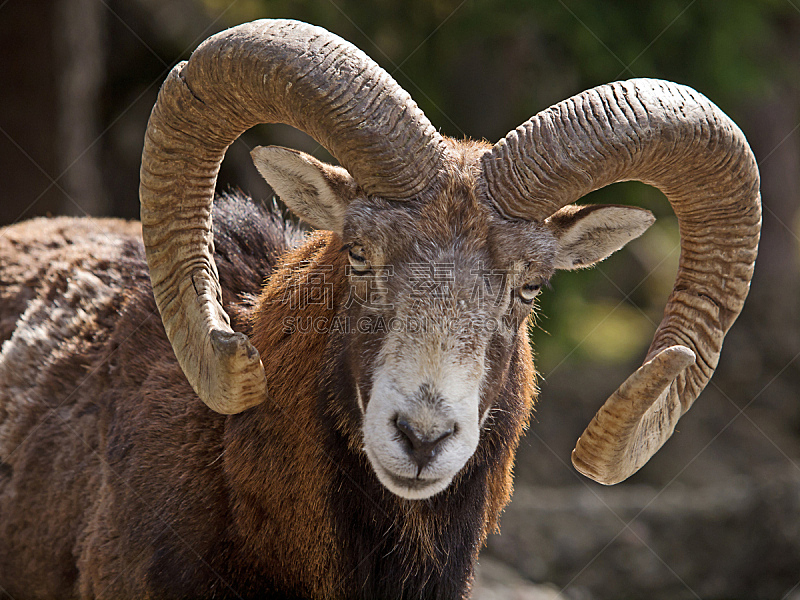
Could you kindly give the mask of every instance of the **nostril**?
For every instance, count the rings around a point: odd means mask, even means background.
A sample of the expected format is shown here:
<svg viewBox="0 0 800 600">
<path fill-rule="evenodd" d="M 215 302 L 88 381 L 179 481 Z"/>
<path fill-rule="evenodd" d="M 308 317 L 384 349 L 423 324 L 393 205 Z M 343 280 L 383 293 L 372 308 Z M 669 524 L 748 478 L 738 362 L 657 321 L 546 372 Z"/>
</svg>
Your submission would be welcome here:
<svg viewBox="0 0 800 600">
<path fill-rule="evenodd" d="M 452 436 L 457 429 L 455 424 L 434 437 L 421 435 L 406 418 L 397 416 L 394 423 L 397 429 L 406 443 L 408 453 L 413 462 L 417 465 L 418 469 L 417 476 L 421 473 L 422 469 L 433 459 L 436 454 L 437 447 L 446 439 Z"/>
<path fill-rule="evenodd" d="M 456 426 L 452 426 L 442 433 L 439 437 L 434 440 L 435 443 L 438 444 L 454 434 L 456 429 Z"/>
<path fill-rule="evenodd" d="M 406 419 L 399 417 L 395 420 L 395 425 L 402 435 L 408 441 L 412 448 L 418 447 L 422 442 L 421 438 L 417 434 L 413 427 L 408 422 Z"/>
</svg>

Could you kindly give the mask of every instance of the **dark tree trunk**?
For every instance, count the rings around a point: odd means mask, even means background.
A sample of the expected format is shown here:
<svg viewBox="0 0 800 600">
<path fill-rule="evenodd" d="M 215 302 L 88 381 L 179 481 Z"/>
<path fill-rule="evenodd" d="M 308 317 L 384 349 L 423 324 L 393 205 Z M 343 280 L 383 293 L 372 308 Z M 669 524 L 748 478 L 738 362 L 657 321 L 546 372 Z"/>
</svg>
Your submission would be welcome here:
<svg viewBox="0 0 800 600">
<path fill-rule="evenodd" d="M 53 1 L 28 2 L 12 0 L 3 4 L 0 19 L 0 50 L 3 91 L 0 95 L 0 162 L 3 178 L 3 198 L 0 202 L 0 225 L 39 215 L 59 212 L 64 195 L 52 183 L 59 167 L 56 139 L 58 116 L 58 101 L 56 67 L 53 60 L 55 52 Z"/>
<path fill-rule="evenodd" d="M 59 107 L 58 114 L 57 143 L 59 174 L 64 174 L 59 182 L 63 192 L 60 213 L 73 215 L 102 215 L 111 213 L 111 202 L 104 190 L 101 168 L 101 114 L 100 97 L 105 78 L 104 18 L 106 7 L 97 0 L 58 0 L 55 6 L 57 27 L 55 33 L 57 54 Z"/>
</svg>

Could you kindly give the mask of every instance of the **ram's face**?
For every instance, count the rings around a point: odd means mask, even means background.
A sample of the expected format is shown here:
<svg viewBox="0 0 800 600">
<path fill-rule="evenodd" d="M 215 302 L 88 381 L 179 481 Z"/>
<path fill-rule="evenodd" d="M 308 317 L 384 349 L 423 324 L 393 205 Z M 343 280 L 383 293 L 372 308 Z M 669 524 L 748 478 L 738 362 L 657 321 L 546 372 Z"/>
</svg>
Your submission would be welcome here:
<svg viewBox="0 0 800 600">
<path fill-rule="evenodd" d="M 568 207 L 542 222 L 503 219 L 480 195 L 476 164 L 483 147 L 476 145 L 463 148 L 462 161 L 454 166 L 448 186 L 427 198 L 395 201 L 365 196 L 343 168 L 326 166 L 307 155 L 270 147 L 253 151 L 257 167 L 291 209 L 314 225 L 338 232 L 349 261 L 345 275 L 348 295 L 341 309 L 347 317 L 340 330 L 348 338 L 343 346 L 354 389 L 353 405 L 360 413 L 364 450 L 379 480 L 390 490 L 403 498 L 423 499 L 444 490 L 474 454 L 508 370 L 510 357 L 525 331 L 537 294 L 556 268 L 572 268 L 598 261 L 645 229 L 653 217 L 639 210 L 616 207 Z"/>
<path fill-rule="evenodd" d="M 426 498 L 446 488 L 476 450 L 482 426 L 489 417 L 511 353 L 533 307 L 534 298 L 551 273 L 556 240 L 542 227 L 527 223 L 512 228 L 493 217 L 490 210 L 479 203 L 468 185 L 455 186 L 427 203 L 391 202 L 376 200 L 354 202 L 348 211 L 343 236 L 349 259 L 350 306 L 348 323 L 353 327 L 349 361 L 355 377 L 356 399 L 363 417 L 364 449 L 380 481 L 390 490 L 405 498 Z"/>
</svg>

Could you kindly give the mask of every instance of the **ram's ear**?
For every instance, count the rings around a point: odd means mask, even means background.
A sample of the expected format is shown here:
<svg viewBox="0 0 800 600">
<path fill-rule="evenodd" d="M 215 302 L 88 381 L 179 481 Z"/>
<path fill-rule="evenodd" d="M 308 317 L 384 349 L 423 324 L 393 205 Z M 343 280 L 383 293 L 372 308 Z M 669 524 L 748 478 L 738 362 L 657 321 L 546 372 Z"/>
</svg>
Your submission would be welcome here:
<svg viewBox="0 0 800 600">
<path fill-rule="evenodd" d="M 261 147 L 252 150 L 251 155 L 256 168 L 280 198 L 293 213 L 317 229 L 330 230 L 342 234 L 344 218 L 349 202 L 359 194 L 358 187 L 346 169 L 324 163 L 309 155 L 299 151 L 275 146 Z"/>
<path fill-rule="evenodd" d="M 632 240 L 642 235 L 656 219 L 649 210 L 634 207 L 611 205 L 589 205 L 585 206 L 567 205 L 545 220 L 545 224 L 555 236 L 558 243 L 555 265 L 557 269 L 577 269 L 592 265 L 606 258 Z"/>
</svg>

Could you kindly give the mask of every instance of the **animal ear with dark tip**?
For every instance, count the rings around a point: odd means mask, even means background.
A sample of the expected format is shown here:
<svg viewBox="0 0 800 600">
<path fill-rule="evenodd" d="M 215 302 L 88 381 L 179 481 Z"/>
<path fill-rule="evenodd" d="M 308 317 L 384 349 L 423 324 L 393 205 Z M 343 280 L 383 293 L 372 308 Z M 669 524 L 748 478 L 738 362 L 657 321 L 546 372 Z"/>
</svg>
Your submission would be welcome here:
<svg viewBox="0 0 800 600">
<path fill-rule="evenodd" d="M 257 169 L 278 196 L 295 215 L 309 223 L 313 228 L 328 230 L 341 234 L 348 203 L 358 194 L 358 187 L 346 169 L 324 163 L 303 152 L 276 146 L 261 146 L 252 150 L 251 156 Z"/>
<path fill-rule="evenodd" d="M 650 211 L 636 207 L 612 205 L 589 205 L 585 206 L 567 205 L 557 211 L 543 222 L 556 238 L 558 244 L 554 268 L 571 270 L 590 266 L 606 258 L 632 240 L 640 236 L 654 223 L 655 219 Z"/>
</svg>

